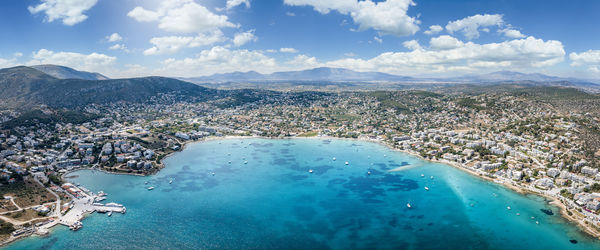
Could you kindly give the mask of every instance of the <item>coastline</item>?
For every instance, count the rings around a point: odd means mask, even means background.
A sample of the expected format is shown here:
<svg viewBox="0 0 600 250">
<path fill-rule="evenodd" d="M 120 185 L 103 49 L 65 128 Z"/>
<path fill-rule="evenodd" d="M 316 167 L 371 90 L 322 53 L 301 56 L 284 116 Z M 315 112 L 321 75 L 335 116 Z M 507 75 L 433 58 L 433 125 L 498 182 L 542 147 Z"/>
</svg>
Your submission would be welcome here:
<svg viewBox="0 0 600 250">
<path fill-rule="evenodd" d="M 568 222 L 576 224 L 578 228 L 590 236 L 600 240 L 600 230 L 587 224 L 583 221 L 575 217 L 576 211 L 572 211 L 558 198 L 539 192 L 527 189 L 509 182 L 501 182 L 494 178 L 477 172 L 467 167 L 460 163 L 448 161 L 443 159 L 426 159 L 414 151 L 400 149 L 395 147 L 389 143 L 382 140 L 363 137 L 353 138 L 345 138 L 329 136 L 293 137 L 282 137 L 248 136 L 211 136 L 197 140 L 180 142 L 181 146 L 180 150 L 171 152 L 165 155 L 161 160 L 160 167 L 154 172 L 146 175 L 144 174 L 116 172 L 111 172 L 101 169 L 97 169 L 92 167 L 80 168 L 67 171 L 60 176 L 63 181 L 66 175 L 82 170 L 91 170 L 100 171 L 108 174 L 127 175 L 132 175 L 141 177 L 150 176 L 156 174 L 166 167 L 164 161 L 176 153 L 185 150 L 189 144 L 200 143 L 211 141 L 239 139 L 281 139 L 285 140 L 296 139 L 321 139 L 361 141 L 367 142 L 376 143 L 394 151 L 399 152 L 416 157 L 421 160 L 433 163 L 438 163 L 450 166 L 487 181 L 493 182 L 518 193 L 523 194 L 530 194 L 537 195 L 549 200 L 548 204 L 558 207 L 562 218 L 566 219 Z M 28 235 L 21 235 L 16 237 L 10 236 L 10 238 L 0 242 L 0 247 L 6 246 L 16 241 L 36 235 L 34 232 Z M 86 213 L 81 215 L 81 221 L 91 214 L 92 213 Z M 52 226 L 48 231 L 47 235 L 51 234 Z"/>
</svg>

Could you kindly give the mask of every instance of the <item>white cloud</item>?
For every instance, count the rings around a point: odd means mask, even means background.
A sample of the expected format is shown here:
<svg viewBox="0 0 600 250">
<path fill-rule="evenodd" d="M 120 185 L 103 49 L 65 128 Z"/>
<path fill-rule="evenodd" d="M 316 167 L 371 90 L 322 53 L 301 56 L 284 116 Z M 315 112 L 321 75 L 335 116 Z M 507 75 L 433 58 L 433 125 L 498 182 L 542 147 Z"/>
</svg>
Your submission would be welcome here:
<svg viewBox="0 0 600 250">
<path fill-rule="evenodd" d="M 46 21 L 51 22 L 55 20 L 62 20 L 63 24 L 71 26 L 76 24 L 82 22 L 87 19 L 87 16 L 82 13 L 92 8 L 97 2 L 97 0 L 41 0 L 41 3 L 35 6 L 28 6 L 28 9 L 31 14 L 36 14 L 43 11 L 46 15 Z"/>
<path fill-rule="evenodd" d="M 297 15 L 293 12 L 286 12 L 286 15 L 292 17 L 296 16 Z"/>
<path fill-rule="evenodd" d="M 498 32 L 503 34 L 507 37 L 512 38 L 522 38 L 527 37 L 518 30 L 507 28 L 505 29 L 498 30 Z"/>
<path fill-rule="evenodd" d="M 223 41 L 227 39 L 223 36 L 223 33 L 219 30 L 213 30 L 212 32 L 200 34 L 196 36 L 173 36 L 155 37 L 150 40 L 150 43 L 154 45 L 154 46 L 144 51 L 144 55 L 172 54 L 177 52 L 184 48 L 192 48 L 211 45 L 215 43 Z"/>
<path fill-rule="evenodd" d="M 158 22 L 158 28 L 168 32 L 178 33 L 178 36 L 172 36 L 154 37 L 150 41 L 154 46 L 144 51 L 144 55 L 152 55 L 159 54 L 174 53 L 184 48 L 190 48 L 210 45 L 227 40 L 223 35 L 221 28 L 231 28 L 240 26 L 228 21 L 228 16 L 215 14 L 203 6 L 197 3 L 193 0 L 166 0 L 161 2 L 160 6 L 154 11 L 137 6 L 127 15 L 140 22 Z M 246 33 L 246 37 L 238 37 L 237 43 L 241 46 L 241 42 L 247 42 L 252 40 L 243 41 L 248 38 Z M 182 37 L 181 34 L 187 34 Z"/>
<path fill-rule="evenodd" d="M 252 41 L 256 41 L 257 39 L 254 33 L 255 33 L 255 30 L 249 30 L 249 31 L 238 33 L 235 34 L 233 41 L 234 46 L 239 47 L 247 43 Z"/>
<path fill-rule="evenodd" d="M 284 0 L 285 4 L 293 6 L 312 6 L 318 12 L 325 15 L 331 11 L 336 11 L 342 14 L 351 16 L 354 21 L 358 26 L 359 31 L 370 29 L 376 30 L 382 34 L 389 34 L 399 36 L 406 36 L 415 34 L 419 29 L 419 21 L 414 17 L 407 16 L 408 7 L 416 5 L 412 0 L 388 0 L 381 2 L 374 2 L 370 0 L 359 1 L 355 0 L 332 0 L 328 1 L 318 0 Z"/>
<path fill-rule="evenodd" d="M 26 65 L 53 64 L 61 65 L 74 68 L 80 70 L 99 72 L 105 72 L 111 70 L 113 65 L 116 63 L 117 58 L 98 53 L 84 54 L 72 52 L 55 52 L 41 48 L 40 50 L 32 53 L 32 59 Z"/>
<path fill-rule="evenodd" d="M 421 45 L 419 44 L 417 40 L 411 40 L 403 42 L 403 46 L 411 50 L 417 50 L 422 49 Z"/>
<path fill-rule="evenodd" d="M 433 50 L 444 50 L 455 49 L 464 46 L 464 43 L 453 37 L 446 35 L 442 35 L 442 36 L 431 38 L 430 43 L 430 48 Z"/>
<path fill-rule="evenodd" d="M 245 8 L 250 8 L 250 1 L 248 0 L 227 0 L 226 5 L 226 9 L 228 10 L 233 8 L 239 5 L 243 4 L 247 7 Z"/>
<path fill-rule="evenodd" d="M 266 70 L 274 70 L 278 69 L 278 65 L 274 59 L 267 56 L 258 51 L 240 50 L 231 50 L 221 46 L 216 46 L 212 48 L 202 51 L 194 57 L 190 57 L 182 59 L 167 59 L 162 62 L 164 66 L 161 71 L 166 72 L 170 75 L 188 77 L 202 75 L 209 75 L 217 73 L 224 73 L 236 71 L 244 71 L 257 70 L 263 72 Z"/>
<path fill-rule="evenodd" d="M 147 10 L 142 7 L 138 6 L 126 14 L 130 17 L 134 18 L 136 21 L 141 22 L 148 22 L 157 21 L 161 16 L 162 15 L 157 12 Z"/>
<path fill-rule="evenodd" d="M 429 27 L 429 30 L 425 31 L 424 34 L 429 35 L 434 35 L 442 31 L 443 31 L 443 27 L 439 25 L 433 25 Z"/>
<path fill-rule="evenodd" d="M 151 11 L 138 6 L 128 13 L 129 16 L 140 22 L 146 22 L 159 21 L 158 27 L 163 30 L 170 32 L 185 33 L 199 33 L 208 32 L 218 28 L 231 27 L 236 27 L 238 26 L 228 21 L 228 17 L 224 15 L 218 15 L 213 13 L 203 6 L 192 0 L 169 0 L 162 2 L 159 8 L 155 11 Z"/>
<path fill-rule="evenodd" d="M 435 72 L 439 73 L 452 72 L 474 72 L 483 69 L 511 69 L 524 70 L 554 65 L 564 60 L 565 53 L 561 42 L 552 40 L 546 41 L 532 37 L 498 43 L 478 44 L 471 42 L 464 43 L 447 36 L 432 39 L 431 49 L 416 49 L 409 52 L 386 52 L 368 60 L 347 58 L 335 61 L 327 62 L 326 65 L 333 67 L 342 67 L 362 71 L 380 71 L 398 74 L 413 74 Z"/>
<path fill-rule="evenodd" d="M 17 66 L 17 62 L 16 58 L 7 59 L 3 58 L 0 58 L 0 69 L 5 68 L 7 68 Z"/>
<path fill-rule="evenodd" d="M 299 70 L 318 67 L 321 64 L 317 61 L 316 57 L 310 57 L 306 55 L 297 55 L 291 60 L 286 62 L 286 63 L 294 68 L 294 70 Z"/>
<path fill-rule="evenodd" d="M 496 14 L 493 15 L 487 14 L 482 15 L 478 14 L 476 15 L 467 17 L 463 19 L 458 20 L 449 22 L 446 26 L 446 30 L 451 34 L 455 32 L 461 32 L 466 38 L 470 40 L 479 37 L 480 28 L 483 28 L 493 26 L 502 26 L 504 23 L 502 15 Z M 486 30 L 489 32 L 489 29 Z"/>
<path fill-rule="evenodd" d="M 283 53 L 298 53 L 299 51 L 297 49 L 293 48 L 280 48 L 280 50 L 279 51 Z"/>
<path fill-rule="evenodd" d="M 130 52 L 129 51 L 125 45 L 123 44 L 115 44 L 111 46 L 107 49 L 112 50 L 121 50 L 126 52 Z"/>
<path fill-rule="evenodd" d="M 20 52 L 16 52 L 12 55 L 15 57 L 20 57 L 24 55 Z"/>
<path fill-rule="evenodd" d="M 569 54 L 569 57 L 571 61 L 571 66 L 575 66 L 574 67 L 587 65 L 592 66 L 590 70 L 594 65 L 597 70 L 599 65 L 600 67 L 600 50 L 589 50 L 584 52 L 578 53 L 573 52 Z"/>
<path fill-rule="evenodd" d="M 106 40 L 109 42 L 117 42 L 122 40 L 123 39 L 118 33 L 114 33 L 106 37 Z"/>
<path fill-rule="evenodd" d="M 380 44 L 384 41 L 379 37 L 375 36 L 374 39 L 374 40 Z"/>
</svg>

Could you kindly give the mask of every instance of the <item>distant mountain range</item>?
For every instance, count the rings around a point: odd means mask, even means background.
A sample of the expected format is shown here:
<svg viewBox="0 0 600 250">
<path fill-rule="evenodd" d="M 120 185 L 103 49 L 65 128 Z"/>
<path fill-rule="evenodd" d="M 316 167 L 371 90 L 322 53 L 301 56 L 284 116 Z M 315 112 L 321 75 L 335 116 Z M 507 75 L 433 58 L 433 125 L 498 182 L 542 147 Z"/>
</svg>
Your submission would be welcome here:
<svg viewBox="0 0 600 250">
<path fill-rule="evenodd" d="M 80 71 L 67 67 L 56 65 L 45 64 L 47 65 L 36 65 L 31 67 L 54 77 L 60 79 L 71 79 L 92 80 L 108 80 L 109 78 L 99 73 L 91 72 Z"/>
<path fill-rule="evenodd" d="M 468 75 L 459 77 L 441 78 L 418 78 L 405 76 L 401 76 L 378 72 L 359 72 L 348 69 L 321 67 L 307 70 L 295 71 L 277 72 L 269 74 L 261 74 L 255 71 L 218 74 L 203 77 L 179 78 L 183 80 L 198 83 L 248 82 L 273 81 L 289 81 L 293 82 L 304 81 L 354 82 L 385 82 L 412 83 L 416 84 L 425 83 L 478 83 L 482 84 L 489 83 L 537 83 L 545 85 L 573 86 L 583 88 L 596 88 L 600 89 L 600 84 L 584 79 L 558 77 L 535 73 L 529 74 L 510 71 L 500 71 L 486 74 L 476 75 Z"/>
<path fill-rule="evenodd" d="M 297 71 L 276 72 L 271 74 L 261 74 L 255 71 L 243 72 L 237 72 L 221 74 L 215 74 L 210 76 L 186 78 L 179 78 L 181 79 L 197 83 L 204 82 L 216 82 L 239 81 L 410 81 L 415 80 L 413 77 L 401 76 L 378 72 L 361 72 L 340 68 L 335 68 L 321 67 L 312 69 Z"/>
</svg>

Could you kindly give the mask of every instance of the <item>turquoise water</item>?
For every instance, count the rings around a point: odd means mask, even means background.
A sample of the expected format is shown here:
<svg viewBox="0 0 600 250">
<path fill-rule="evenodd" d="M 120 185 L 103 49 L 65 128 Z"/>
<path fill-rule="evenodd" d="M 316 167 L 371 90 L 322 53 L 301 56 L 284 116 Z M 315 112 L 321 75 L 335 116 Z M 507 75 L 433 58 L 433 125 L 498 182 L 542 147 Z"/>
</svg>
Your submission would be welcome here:
<svg viewBox="0 0 600 250">
<path fill-rule="evenodd" d="M 83 221 L 84 228 L 74 233 L 63 227 L 56 227 L 49 237 L 31 237 L 9 245 L 8 249 L 46 249 L 99 248 L 178 249 L 184 248 L 221 249 L 272 248 L 276 249 L 371 248 L 417 249 L 600 249 L 600 242 L 581 233 L 577 228 L 560 217 L 558 209 L 536 196 L 523 196 L 498 185 L 489 183 L 446 165 L 425 162 L 415 157 L 392 151 L 380 144 L 347 140 L 303 139 L 283 140 L 252 139 L 231 139 L 193 144 L 166 160 L 166 167 L 155 176 L 145 177 L 106 174 L 98 171 L 80 171 L 72 174 L 79 176 L 71 180 L 97 192 L 102 190 L 108 193 L 108 200 L 124 204 L 128 210 L 124 215 L 93 214 Z M 555 215 L 551 216 L 541 213 L 540 208 L 551 208 Z M 391 173 L 387 170 L 402 167 L 403 171 Z M 155 191 L 145 190 L 149 186 L 155 186 Z M 570 239 L 578 240 L 577 244 L 569 243 Z"/>
</svg>

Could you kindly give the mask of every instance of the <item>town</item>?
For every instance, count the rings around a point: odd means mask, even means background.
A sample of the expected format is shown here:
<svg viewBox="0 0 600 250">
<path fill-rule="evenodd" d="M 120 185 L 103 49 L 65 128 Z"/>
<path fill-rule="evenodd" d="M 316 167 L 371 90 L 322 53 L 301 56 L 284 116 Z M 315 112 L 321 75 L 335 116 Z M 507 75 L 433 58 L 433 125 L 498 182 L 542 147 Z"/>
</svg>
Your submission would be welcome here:
<svg viewBox="0 0 600 250">
<path fill-rule="evenodd" d="M 64 224 L 77 229 L 83 214 L 95 211 L 126 212 L 124 207 L 114 203 L 104 204 L 98 203 L 104 196 L 69 183 L 63 175 L 78 169 L 90 169 L 122 174 L 151 175 L 164 167 L 163 158 L 174 152 L 182 150 L 187 142 L 230 136 L 256 136 L 274 138 L 303 137 L 336 137 L 377 141 L 391 147 L 426 159 L 445 163 L 522 192 L 532 192 L 561 202 L 556 204 L 565 208 L 565 215 L 590 233 L 600 237 L 600 163 L 598 97 L 571 89 L 555 88 L 552 93 L 577 94 L 581 98 L 550 98 L 534 88 L 527 92 L 504 91 L 473 93 L 416 90 L 364 92 L 283 92 L 276 96 L 253 98 L 250 92 L 245 98 L 258 100 L 231 105 L 231 99 L 201 102 L 174 101 L 168 96 L 158 97 L 164 102 L 95 104 L 84 107 L 79 111 L 94 115 L 93 119 L 79 124 L 59 122 L 53 123 L 29 122 L 6 128 L 0 134 L 0 191 L 4 198 L 1 204 L 0 217 L 4 222 L 1 227 L 4 241 L 36 232 L 44 234 L 51 225 Z M 1 120 L 7 122 L 24 115 L 14 111 L 2 113 Z M 38 112 L 50 114 L 57 111 L 41 105 Z"/>
</svg>

